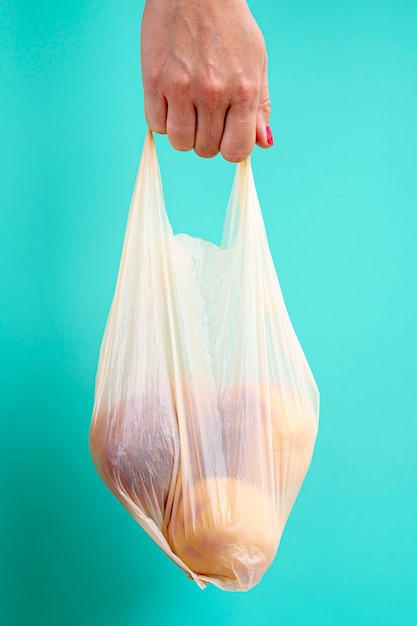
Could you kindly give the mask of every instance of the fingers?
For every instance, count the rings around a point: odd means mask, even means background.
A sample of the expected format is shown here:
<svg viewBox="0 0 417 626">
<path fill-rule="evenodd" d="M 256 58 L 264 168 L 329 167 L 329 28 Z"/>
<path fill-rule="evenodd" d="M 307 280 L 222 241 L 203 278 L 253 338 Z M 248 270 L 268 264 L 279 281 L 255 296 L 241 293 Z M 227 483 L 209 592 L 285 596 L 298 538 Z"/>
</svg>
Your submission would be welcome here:
<svg viewBox="0 0 417 626">
<path fill-rule="evenodd" d="M 152 101 L 151 101 L 145 97 L 145 118 L 149 129 L 156 133 L 165 134 L 166 130 L 167 104 L 165 98 L 161 97 Z"/>
<path fill-rule="evenodd" d="M 219 82 L 212 81 L 207 83 L 199 89 L 200 96 L 197 108 L 197 123 L 195 147 L 195 151 L 200 157 L 207 158 L 211 158 L 215 156 L 219 153 L 221 140 L 223 135 L 225 119 L 229 103 L 228 103 L 226 86 Z"/>
<path fill-rule="evenodd" d="M 172 100 L 168 102 L 166 130 L 171 145 L 176 149 L 180 151 L 188 151 L 194 148 L 195 144 L 196 120 L 196 111 L 191 101 L 186 101 Z"/>
<path fill-rule="evenodd" d="M 227 114 L 225 129 L 220 147 L 221 154 L 225 160 L 237 163 L 245 160 L 251 153 L 255 144 L 256 134 L 256 111 L 249 112 L 243 115 L 238 104 L 230 108 Z"/>
<path fill-rule="evenodd" d="M 243 160 L 251 153 L 255 144 L 263 148 L 269 147 L 273 141 L 269 125 L 270 109 L 267 74 L 267 54 L 264 38 L 245 1 L 221 2 L 214 1 L 200 2 L 146 0 L 141 25 L 141 63 L 145 102 L 145 115 L 149 128 L 158 133 L 167 133 L 170 143 L 178 150 L 194 150 L 199 156 L 207 158 L 215 156 L 220 151 L 225 159 L 235 162 Z"/>
<path fill-rule="evenodd" d="M 265 60 L 262 76 L 256 118 L 256 142 L 259 147 L 264 148 L 270 148 L 274 143 L 271 129 L 269 125 L 271 109 L 270 103 L 267 70 L 267 60 Z"/>
<path fill-rule="evenodd" d="M 188 82 L 177 83 L 165 96 L 156 90 L 145 93 L 145 115 L 149 128 L 156 133 L 167 134 L 171 144 L 176 150 L 187 151 L 194 149 L 197 155 L 204 158 L 214 157 L 220 152 L 225 159 L 232 162 L 239 162 L 245 160 L 253 150 L 255 143 L 262 148 L 270 148 L 273 144 L 272 132 L 269 125 L 270 109 L 266 62 L 259 89 L 255 83 L 241 81 L 234 91 L 234 101 L 229 102 L 226 88 L 220 84 L 212 83 L 198 89 L 199 104 L 194 105 L 194 98 L 190 93 Z"/>
<path fill-rule="evenodd" d="M 221 155 L 227 160 L 233 162 L 240 162 L 246 159 L 252 151 L 256 140 L 256 124 L 257 106 L 259 98 L 259 87 L 255 82 L 245 81 L 241 79 L 239 84 L 235 91 L 235 97 L 227 113 L 224 131 L 220 147 Z"/>
<path fill-rule="evenodd" d="M 149 128 L 155 132 L 166 133 L 171 144 L 176 150 L 185 151 L 194 149 L 197 155 L 204 158 L 212 158 L 219 153 L 228 105 L 226 90 L 219 84 L 207 84 L 198 88 L 196 96 L 191 95 L 186 85 L 180 85 L 177 80 L 174 87 L 166 92 L 166 97 L 152 98 L 145 93 L 145 115 Z M 194 100 L 198 103 L 194 106 Z"/>
<path fill-rule="evenodd" d="M 187 151 L 193 149 L 195 144 L 196 116 L 196 111 L 191 101 L 188 97 L 186 87 L 176 84 L 173 90 L 176 95 L 168 98 L 160 92 L 148 90 L 144 90 L 145 100 L 145 116 L 149 129 L 156 133 L 167 134 L 171 145 L 176 149 L 182 151 Z"/>
</svg>

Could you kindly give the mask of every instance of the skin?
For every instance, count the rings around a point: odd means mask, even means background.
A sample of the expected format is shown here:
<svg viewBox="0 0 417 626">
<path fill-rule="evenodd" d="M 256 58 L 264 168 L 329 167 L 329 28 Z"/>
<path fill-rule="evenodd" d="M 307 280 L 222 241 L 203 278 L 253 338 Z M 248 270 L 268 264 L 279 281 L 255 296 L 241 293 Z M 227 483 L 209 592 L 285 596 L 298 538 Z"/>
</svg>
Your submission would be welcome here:
<svg viewBox="0 0 417 626">
<path fill-rule="evenodd" d="M 147 0 L 143 14 L 141 34 L 141 59 L 146 121 L 152 131 L 168 135 L 169 141 L 176 150 L 187 151 L 193 149 L 200 157 L 211 158 L 220 152 L 225 159 L 232 162 L 242 162 L 251 152 L 255 144 L 263 148 L 269 148 L 272 142 L 269 127 L 270 107 L 267 73 L 267 55 L 263 36 L 244 0 Z"/>
</svg>

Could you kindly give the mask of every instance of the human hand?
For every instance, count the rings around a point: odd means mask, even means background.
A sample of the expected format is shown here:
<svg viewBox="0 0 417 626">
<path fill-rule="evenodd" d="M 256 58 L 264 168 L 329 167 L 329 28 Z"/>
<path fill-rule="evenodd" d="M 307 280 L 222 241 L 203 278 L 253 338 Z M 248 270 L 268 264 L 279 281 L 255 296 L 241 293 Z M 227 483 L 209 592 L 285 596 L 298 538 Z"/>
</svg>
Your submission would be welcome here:
<svg viewBox="0 0 417 626">
<path fill-rule="evenodd" d="M 166 134 L 174 148 L 184 151 L 193 149 L 200 157 L 214 157 L 219 151 L 227 161 L 242 162 L 252 151 L 255 143 L 262 148 L 268 148 L 274 143 L 269 125 L 270 107 L 267 73 L 267 55 L 263 36 L 248 7 L 245 0 L 147 0 L 143 14 L 141 34 L 141 59 L 145 106 L 145 115 L 149 128 L 154 132 Z"/>
</svg>

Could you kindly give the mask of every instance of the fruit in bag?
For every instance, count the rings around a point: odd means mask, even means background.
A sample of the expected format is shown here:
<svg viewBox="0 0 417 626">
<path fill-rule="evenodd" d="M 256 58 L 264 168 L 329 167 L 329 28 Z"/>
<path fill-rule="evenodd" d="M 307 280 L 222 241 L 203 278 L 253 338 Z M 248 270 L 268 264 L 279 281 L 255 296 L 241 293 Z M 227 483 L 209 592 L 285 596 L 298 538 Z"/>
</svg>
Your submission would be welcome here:
<svg viewBox="0 0 417 626">
<path fill-rule="evenodd" d="M 212 477 L 200 481 L 181 494 L 176 512 L 168 527 L 168 540 L 173 550 L 189 568 L 200 575 L 213 577 L 243 588 L 249 588 L 258 583 L 274 559 L 279 533 L 279 529 L 274 525 L 273 501 L 256 485 L 249 482 L 227 477 Z M 248 560 L 252 566 L 247 566 Z"/>
<path fill-rule="evenodd" d="M 224 590 L 243 591 L 257 585 L 273 561 L 289 515 L 311 461 L 317 431 L 319 398 L 315 381 L 290 323 L 268 246 L 249 161 L 237 165 L 237 173 L 227 211 L 224 234 L 221 246 L 183 235 L 173 234 L 166 214 L 153 136 L 148 132 L 130 210 L 117 285 L 100 352 L 90 442 L 92 458 L 103 481 L 165 553 L 202 587 L 208 582 Z"/>
<path fill-rule="evenodd" d="M 150 397 L 145 400 L 134 399 L 109 408 L 99 416 L 90 437 L 90 450 L 98 471 L 104 481 L 113 491 L 123 489 L 128 497 L 139 503 L 144 513 L 152 519 L 158 519 L 165 507 L 172 478 L 175 458 L 178 454 L 178 434 L 170 427 L 174 422 L 171 415 L 172 407 L 162 406 L 159 396 Z"/>
</svg>

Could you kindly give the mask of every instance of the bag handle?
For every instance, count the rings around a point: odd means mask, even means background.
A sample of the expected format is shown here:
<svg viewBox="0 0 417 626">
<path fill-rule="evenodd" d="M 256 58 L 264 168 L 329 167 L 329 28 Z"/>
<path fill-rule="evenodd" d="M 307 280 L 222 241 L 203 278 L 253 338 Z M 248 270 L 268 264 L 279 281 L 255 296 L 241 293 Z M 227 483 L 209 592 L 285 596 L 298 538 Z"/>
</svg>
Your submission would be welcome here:
<svg viewBox="0 0 417 626">
<path fill-rule="evenodd" d="M 222 239 L 220 249 L 228 249 L 232 247 L 237 238 L 253 242 L 255 233 L 259 232 L 262 238 L 265 236 L 263 221 L 253 175 L 250 155 L 245 160 L 237 164 L 234 180 L 225 216 Z M 172 234 L 172 229 L 166 212 L 163 194 L 161 174 L 158 161 L 155 139 L 152 131 L 148 129 L 146 135 L 136 183 L 133 201 L 134 203 L 136 190 L 144 189 L 145 184 L 148 195 L 151 190 L 153 202 L 148 204 L 157 209 L 159 225 L 166 233 Z"/>
</svg>

